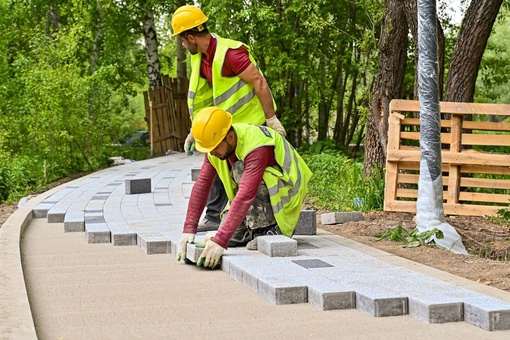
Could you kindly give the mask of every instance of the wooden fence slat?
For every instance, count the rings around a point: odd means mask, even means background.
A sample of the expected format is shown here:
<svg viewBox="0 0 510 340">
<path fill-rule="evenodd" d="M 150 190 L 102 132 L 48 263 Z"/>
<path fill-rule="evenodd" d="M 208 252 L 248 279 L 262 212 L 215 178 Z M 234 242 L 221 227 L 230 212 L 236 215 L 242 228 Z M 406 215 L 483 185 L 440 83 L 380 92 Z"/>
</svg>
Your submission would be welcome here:
<svg viewBox="0 0 510 340">
<path fill-rule="evenodd" d="M 476 114 L 499 115 L 508 116 L 510 111 L 510 104 L 473 103 L 444 102 L 440 102 L 440 110 L 442 113 L 461 114 Z M 414 113 L 420 112 L 419 101 L 409 100 L 393 100 L 390 103 L 390 111 L 409 112 L 416 112 Z"/>
<path fill-rule="evenodd" d="M 182 151 L 182 147 L 185 139 L 190 129 L 190 121 L 187 113 L 184 120 L 181 112 L 183 107 L 187 109 L 187 79 L 183 80 L 179 80 L 164 76 L 162 86 L 157 88 L 143 92 L 146 115 L 145 119 L 151 132 L 153 147 L 153 156 L 159 156 L 163 155 L 168 151 Z M 149 99 L 152 103 L 153 119 L 153 127 L 149 126 L 150 120 L 150 116 Z"/>
<path fill-rule="evenodd" d="M 460 153 L 454 153 L 447 151 L 442 151 L 442 160 L 444 163 L 457 164 L 461 165 L 466 164 L 478 165 L 482 164 L 486 165 L 508 167 L 510 166 L 510 156 L 505 154 L 492 154 L 477 152 L 468 152 L 471 150 L 467 150 Z M 387 158 L 388 162 L 395 162 L 406 161 L 419 162 L 420 158 L 420 152 L 409 150 L 389 150 Z"/>
</svg>

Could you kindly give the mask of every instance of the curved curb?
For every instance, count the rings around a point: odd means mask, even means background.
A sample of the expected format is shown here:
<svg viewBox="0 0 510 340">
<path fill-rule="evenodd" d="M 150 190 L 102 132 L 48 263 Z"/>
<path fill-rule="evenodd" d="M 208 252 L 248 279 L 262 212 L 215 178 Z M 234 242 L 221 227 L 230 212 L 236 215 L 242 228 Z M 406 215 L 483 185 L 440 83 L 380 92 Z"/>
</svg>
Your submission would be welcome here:
<svg viewBox="0 0 510 340">
<path fill-rule="evenodd" d="M 67 186 L 86 177 L 84 176 L 56 187 L 30 199 L 13 213 L 0 228 L 0 338 L 5 339 L 37 339 L 34 323 L 25 283 L 21 259 L 21 237 L 27 225 L 29 224 L 33 217 L 32 211 L 36 205 L 54 193 L 60 190 L 62 186 Z"/>
</svg>

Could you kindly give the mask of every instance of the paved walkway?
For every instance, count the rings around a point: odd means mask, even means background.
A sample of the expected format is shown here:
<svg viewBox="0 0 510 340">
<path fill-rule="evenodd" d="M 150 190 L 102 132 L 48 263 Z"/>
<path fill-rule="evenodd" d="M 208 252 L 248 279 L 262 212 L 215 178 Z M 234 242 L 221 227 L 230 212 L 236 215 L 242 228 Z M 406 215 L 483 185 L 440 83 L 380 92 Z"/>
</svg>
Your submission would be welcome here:
<svg viewBox="0 0 510 340">
<path fill-rule="evenodd" d="M 296 235 L 298 256 L 274 257 L 233 247 L 225 252 L 221 270 L 209 270 L 175 261 L 175 246 L 179 239 L 192 183 L 191 172 L 201 165 L 202 156 L 185 157 L 182 153 L 106 169 L 63 185 L 29 200 L 0 229 L 0 339 L 167 339 L 176 337 L 216 339 L 320 338 L 365 339 L 438 339 L 510 339 L 510 293 L 485 286 L 411 262 L 320 230 L 314 235 Z M 134 180 L 150 179 L 150 193 L 126 194 L 126 180 L 131 182 L 131 190 L 146 189 L 147 182 Z"/>
</svg>

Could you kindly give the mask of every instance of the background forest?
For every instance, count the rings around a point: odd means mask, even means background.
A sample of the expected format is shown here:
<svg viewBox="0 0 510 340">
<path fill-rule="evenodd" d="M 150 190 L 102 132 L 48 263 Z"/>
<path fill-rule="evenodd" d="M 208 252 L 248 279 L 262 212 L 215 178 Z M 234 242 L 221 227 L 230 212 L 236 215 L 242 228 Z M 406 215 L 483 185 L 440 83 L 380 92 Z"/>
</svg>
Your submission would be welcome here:
<svg viewBox="0 0 510 340">
<path fill-rule="evenodd" d="M 162 74 L 183 78 L 189 74 L 184 51 L 176 39 L 172 38 L 169 23 L 172 12 L 187 1 L 151 0 L 113 1 L 0 0 L 0 102 L 0 202 L 11 202 L 60 178 L 108 167 L 108 158 L 113 156 L 140 159 L 151 156 L 148 147 L 119 147 L 119 142 L 136 131 L 147 128 L 141 92 L 158 85 Z M 243 41 L 251 46 L 268 81 L 278 106 L 277 114 L 287 130 L 289 140 L 303 151 L 314 172 L 348 166 L 343 178 L 337 176 L 334 182 L 349 183 L 352 193 L 344 201 L 354 205 L 352 197 L 365 197 L 363 210 L 377 208 L 382 201 L 382 174 L 385 161 L 385 117 L 389 101 L 394 98 L 415 99 L 417 94 L 415 76 L 417 27 L 416 2 L 412 0 L 308 1 L 260 1 L 204 0 L 197 2 L 208 16 L 210 30 L 221 36 Z M 510 103 L 510 4 L 501 0 L 438 1 L 441 99 L 449 101 Z M 359 186 L 364 176 L 375 169 L 377 181 Z M 316 176 L 317 180 L 326 181 L 326 176 Z M 327 194 L 321 199 L 331 202 Z"/>
</svg>

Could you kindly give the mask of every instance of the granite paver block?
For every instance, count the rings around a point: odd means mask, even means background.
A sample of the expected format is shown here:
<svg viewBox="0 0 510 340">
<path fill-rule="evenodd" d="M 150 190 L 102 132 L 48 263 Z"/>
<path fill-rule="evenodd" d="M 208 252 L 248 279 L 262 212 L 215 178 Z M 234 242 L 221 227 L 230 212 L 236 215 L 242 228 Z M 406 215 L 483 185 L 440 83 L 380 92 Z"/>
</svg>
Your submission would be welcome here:
<svg viewBox="0 0 510 340">
<path fill-rule="evenodd" d="M 145 178 L 141 179 L 129 179 L 125 180 L 125 193 L 129 195 L 130 194 L 135 194 L 150 193 L 151 191 L 151 178 Z"/>
<path fill-rule="evenodd" d="M 197 247 L 197 244 L 195 243 L 187 243 L 187 248 L 186 255 L 187 259 L 194 263 L 197 263 L 204 249 L 203 247 Z"/>
<path fill-rule="evenodd" d="M 48 211 L 53 207 L 55 203 L 49 203 L 41 202 L 34 207 L 33 212 L 33 217 L 36 218 L 46 218 L 47 216 Z"/>
<path fill-rule="evenodd" d="M 163 236 L 151 236 L 137 235 L 137 243 L 141 248 L 147 255 L 158 254 L 167 254 L 171 252 L 171 247 L 173 244 L 167 237 Z"/>
<path fill-rule="evenodd" d="M 84 215 L 83 211 L 78 211 L 80 212 L 67 213 L 64 218 L 64 232 L 81 232 L 85 231 L 85 222 Z"/>
<path fill-rule="evenodd" d="M 412 298 L 408 298 L 409 306 L 409 315 L 418 320 L 423 322 L 432 323 L 430 324 L 453 322 L 459 322 L 464 320 L 464 306 L 462 302 L 452 303 L 448 303 L 428 304 Z"/>
<path fill-rule="evenodd" d="M 317 228 L 316 221 L 316 210 L 302 210 L 293 235 L 316 235 Z"/>
<path fill-rule="evenodd" d="M 283 277 L 266 277 L 258 279 L 258 292 L 260 296 L 274 304 L 277 305 L 304 303 L 308 302 L 308 287 L 305 285 L 298 284 L 291 282 Z"/>
<path fill-rule="evenodd" d="M 114 246 L 123 246 L 136 245 L 137 243 L 137 236 L 135 232 L 134 232 L 130 229 L 126 229 L 122 230 L 112 230 L 111 233 L 111 241 Z"/>
<path fill-rule="evenodd" d="M 200 171 L 202 169 L 198 168 L 192 168 L 191 171 L 191 180 L 193 181 L 197 181 L 198 177 L 199 177 Z"/>
<path fill-rule="evenodd" d="M 508 330 L 510 329 L 510 312 L 509 303 L 491 297 L 480 295 L 470 296 L 465 299 L 464 306 L 464 321 L 489 331 Z"/>
<path fill-rule="evenodd" d="M 365 286 L 362 292 L 356 289 L 356 309 L 360 310 L 372 316 L 377 317 L 408 315 L 408 298 L 384 289 L 382 289 L 375 287 L 367 287 Z"/>
<path fill-rule="evenodd" d="M 85 227 L 86 235 L 88 243 L 111 243 L 111 233 L 106 224 L 104 223 L 95 223 L 93 224 L 86 224 Z"/>
<path fill-rule="evenodd" d="M 334 288 L 326 289 L 321 289 L 320 287 L 308 286 L 308 302 L 313 306 L 321 310 L 355 309 L 356 305 L 356 294 L 354 290 L 339 291 L 340 289 L 335 290 Z"/>
<path fill-rule="evenodd" d="M 48 212 L 47 217 L 47 222 L 50 223 L 60 223 L 64 222 L 65 214 L 66 213 L 54 213 Z"/>
<path fill-rule="evenodd" d="M 257 241 L 258 251 L 268 256 L 273 257 L 278 257 L 297 256 L 297 241 L 283 235 L 272 235 L 270 236 L 258 236 Z"/>
<path fill-rule="evenodd" d="M 321 215 L 321 221 L 323 225 L 338 224 L 344 223 L 350 221 L 360 221 L 362 218 L 362 213 L 358 211 L 354 211 L 352 212 L 343 212 L 325 213 Z"/>
<path fill-rule="evenodd" d="M 58 203 L 52 207 L 47 213 L 47 222 L 50 223 L 60 223 L 64 222 L 64 218 L 67 211 L 67 206 L 65 207 L 61 206 L 60 207 Z"/>
</svg>

